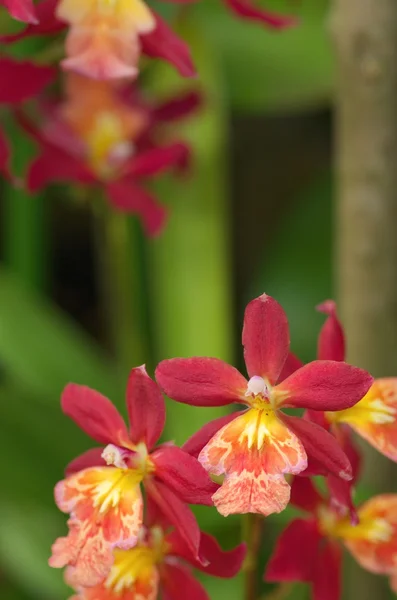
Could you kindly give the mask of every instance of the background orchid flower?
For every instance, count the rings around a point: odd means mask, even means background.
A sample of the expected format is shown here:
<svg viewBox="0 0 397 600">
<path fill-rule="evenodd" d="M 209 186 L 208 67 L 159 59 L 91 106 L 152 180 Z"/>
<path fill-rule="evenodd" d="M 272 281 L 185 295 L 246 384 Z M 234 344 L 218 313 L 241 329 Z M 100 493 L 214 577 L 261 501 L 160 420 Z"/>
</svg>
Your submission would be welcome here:
<svg viewBox="0 0 397 600">
<path fill-rule="evenodd" d="M 139 483 L 143 482 L 147 494 L 179 532 L 193 555 L 199 560 L 200 533 L 196 520 L 185 502 L 212 505 L 211 497 L 216 487 L 198 461 L 174 445 L 165 445 L 154 447 L 163 430 L 165 419 L 165 408 L 162 393 L 143 367 L 132 369 L 127 386 L 127 406 L 130 422 L 129 431 L 113 404 L 99 393 L 85 386 L 70 384 L 64 390 L 61 401 L 63 411 L 69 416 L 90 436 L 106 447 L 92 449 L 73 461 L 67 469 L 67 477 L 55 486 L 55 501 L 63 512 L 70 513 L 68 537 L 58 538 L 54 545 L 50 565 L 54 567 L 70 566 L 68 579 L 76 585 L 91 586 L 99 584 L 108 574 L 112 564 L 114 548 L 130 549 L 137 543 L 143 515 L 143 500 Z"/>
<path fill-rule="evenodd" d="M 203 566 L 195 557 L 178 532 L 156 523 L 141 528 L 137 545 L 129 550 L 114 549 L 114 562 L 106 579 L 95 587 L 77 587 L 77 595 L 73 596 L 73 600 L 119 600 L 121 593 L 123 598 L 139 598 L 143 600 L 156 600 L 160 596 L 172 600 L 183 600 L 187 598 L 197 600 L 209 600 L 209 596 L 200 582 L 196 580 L 192 572 L 191 566 L 213 576 L 225 578 L 234 577 L 240 569 L 245 556 L 245 545 L 241 544 L 230 551 L 222 551 L 214 537 L 201 532 L 200 552 L 206 559 L 207 566 Z"/>
<path fill-rule="evenodd" d="M 321 495 L 309 478 L 295 477 L 292 485 L 291 501 L 294 505 L 309 513 L 308 517 L 293 520 L 286 528 L 279 538 L 272 556 L 265 570 L 265 579 L 270 582 L 300 581 L 312 584 L 312 600 L 338 600 L 341 596 L 341 569 L 342 547 L 346 547 L 362 567 L 374 573 L 390 575 L 394 587 L 397 570 L 395 559 L 397 548 L 397 495 L 392 494 L 376 496 L 358 508 L 359 524 L 353 525 L 346 513 L 340 513 L 328 498 Z"/>
<path fill-rule="evenodd" d="M 12 17 L 20 21 L 28 23 L 36 24 L 38 21 L 36 14 L 34 5 L 33 0 L 1 0 L 0 5 L 4 6 L 8 11 Z"/>
<path fill-rule="evenodd" d="M 289 500 L 290 488 L 283 475 L 289 473 L 297 474 L 307 468 L 308 456 L 327 473 L 331 472 L 345 479 L 350 479 L 352 475 L 350 463 L 333 436 L 317 425 L 301 418 L 285 414 L 279 409 L 290 407 L 318 410 L 337 410 L 354 405 L 372 384 L 372 377 L 364 371 L 341 362 L 327 361 L 315 361 L 299 369 L 278 384 L 289 353 L 289 334 L 287 318 L 281 306 L 271 297 L 264 294 L 248 304 L 245 313 L 242 338 L 246 365 L 249 377 L 248 381 L 233 367 L 215 358 L 176 358 L 161 362 L 156 370 L 156 379 L 166 394 L 175 400 L 197 406 L 220 406 L 236 402 L 248 406 L 245 411 L 219 419 L 207 425 L 184 446 L 195 455 L 199 450 L 198 459 L 208 472 L 215 475 L 226 475 L 222 485 L 212 498 L 220 514 L 256 512 L 266 515 L 284 510 Z"/>
<path fill-rule="evenodd" d="M 161 105 L 153 106 L 139 98 L 137 93 L 128 93 L 124 87 L 115 87 L 105 82 L 94 81 L 77 75 L 71 75 L 67 78 L 66 99 L 55 106 L 45 107 L 46 118 L 40 131 L 23 117 L 21 121 L 25 128 L 39 142 L 41 152 L 31 163 L 27 177 L 28 190 L 34 192 L 56 181 L 65 181 L 104 189 L 107 197 L 115 209 L 139 215 L 147 234 L 152 235 L 159 233 L 166 219 L 166 210 L 144 187 L 144 182 L 172 168 L 180 170 L 185 168 L 189 157 L 189 147 L 181 141 L 163 144 L 161 126 L 164 121 L 170 122 L 188 115 L 198 107 L 198 95 L 192 92 L 173 98 Z"/>
</svg>

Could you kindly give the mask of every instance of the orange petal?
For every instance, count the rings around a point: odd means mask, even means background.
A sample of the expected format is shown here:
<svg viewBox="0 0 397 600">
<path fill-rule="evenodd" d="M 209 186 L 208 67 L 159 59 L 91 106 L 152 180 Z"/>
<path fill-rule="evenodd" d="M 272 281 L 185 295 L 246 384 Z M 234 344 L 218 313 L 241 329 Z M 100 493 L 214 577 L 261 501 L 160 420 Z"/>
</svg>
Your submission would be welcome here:
<svg viewBox="0 0 397 600">
<path fill-rule="evenodd" d="M 299 473 L 307 467 L 307 456 L 299 439 L 285 427 L 272 410 L 264 410 L 250 409 L 227 425 L 220 429 L 200 453 L 199 460 L 206 470 L 215 475 L 226 475 L 221 487 L 213 496 L 214 503 L 220 513 L 226 516 L 230 514 L 251 512 L 260 513 L 266 516 L 284 510 L 289 500 L 290 488 L 284 478 L 285 473 Z"/>
<path fill-rule="evenodd" d="M 368 392 L 361 401 L 351 408 L 346 410 L 335 413 L 331 413 L 330 419 L 334 421 L 347 423 L 361 436 L 365 439 L 380 452 L 392 460 L 397 462 L 397 378 L 385 378 L 376 380 Z"/>
<path fill-rule="evenodd" d="M 391 574 L 397 570 L 397 494 L 384 494 L 373 498 L 361 506 L 358 512 L 359 525 L 348 532 L 344 540 L 345 545 L 359 563 L 370 572 Z"/>
<path fill-rule="evenodd" d="M 81 585 L 95 585 L 101 581 L 108 571 L 112 563 L 111 549 L 115 546 L 129 549 L 135 544 L 142 522 L 143 503 L 139 483 L 143 477 L 137 471 L 107 467 L 98 467 L 83 470 L 58 483 L 55 490 L 56 503 L 62 511 L 71 513 L 70 530 L 67 537 L 58 539 L 54 544 L 50 565 L 56 567 L 72 565 L 73 579 Z"/>
<path fill-rule="evenodd" d="M 105 581 L 98 585 L 93 587 L 79 588 L 79 595 L 74 599 L 87 600 L 156 600 L 158 592 L 159 582 L 159 573 L 155 563 L 156 557 L 154 553 L 150 548 L 144 546 L 142 547 L 137 547 L 127 551 L 115 550 L 114 555 L 114 562 L 110 572 Z"/>
</svg>

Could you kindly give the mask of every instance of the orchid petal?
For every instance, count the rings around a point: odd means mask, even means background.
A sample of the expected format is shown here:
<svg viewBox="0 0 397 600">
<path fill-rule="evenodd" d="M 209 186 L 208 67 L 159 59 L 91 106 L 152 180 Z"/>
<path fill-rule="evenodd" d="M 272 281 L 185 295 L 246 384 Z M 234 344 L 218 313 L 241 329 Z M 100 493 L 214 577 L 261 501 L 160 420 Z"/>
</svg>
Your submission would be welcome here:
<svg viewBox="0 0 397 600">
<path fill-rule="evenodd" d="M 129 376 L 127 388 L 127 406 L 130 423 L 130 434 L 131 440 L 135 443 L 144 441 L 149 450 L 153 447 L 158 440 L 163 430 L 165 422 L 165 404 L 161 391 L 154 381 L 148 376 L 144 365 L 137 368 L 132 369 Z"/>
<path fill-rule="evenodd" d="M 16 105 L 38 95 L 55 77 L 56 73 L 55 69 L 51 67 L 35 64 L 30 61 L 17 61 L 9 57 L 0 57 L 0 81 L 8 83 L 0 87 L 0 104 L 5 104 Z"/>
<path fill-rule="evenodd" d="M 305 365 L 275 387 L 273 391 L 276 397 L 280 399 L 277 406 L 289 406 L 297 408 L 307 408 L 316 410 L 337 411 L 351 407 L 359 401 L 368 391 L 373 381 L 372 377 L 365 371 L 342 362 L 330 361 L 314 361 Z"/>
<path fill-rule="evenodd" d="M 284 29 L 295 25 L 299 22 L 296 17 L 280 15 L 271 12 L 267 10 L 261 10 L 253 6 L 249 0 L 225 0 L 226 3 L 234 13 L 238 16 L 261 23 L 268 27 L 279 29 Z"/>
<path fill-rule="evenodd" d="M 159 204 L 148 192 L 134 184 L 133 182 L 127 179 L 121 179 L 121 180 L 109 182 L 106 188 L 109 198 L 114 207 L 126 212 L 137 214 L 142 220 L 144 228 L 148 236 L 155 236 L 160 232 L 164 225 L 166 218 L 166 209 Z"/>
<path fill-rule="evenodd" d="M 192 358 L 178 358 L 161 361 L 155 372 L 156 379 L 166 394 L 174 400 L 195 406 L 221 406 L 236 402 L 244 402 L 244 395 L 247 388 L 247 381 L 235 368 L 216 358 L 196 357 Z"/>
<path fill-rule="evenodd" d="M 2 130 L 0 128 L 0 173 L 5 175 L 6 177 L 10 177 L 10 150 L 7 138 L 5 136 Z"/>
<path fill-rule="evenodd" d="M 291 504 L 310 513 L 314 513 L 320 504 L 323 503 L 323 499 L 312 480 L 306 477 L 300 477 L 295 477 L 291 485 Z"/>
<path fill-rule="evenodd" d="M 318 350 L 317 355 L 319 360 L 326 360 L 345 361 L 345 341 L 343 328 L 337 316 L 336 309 L 336 305 L 334 301 L 328 300 L 316 307 L 318 311 L 328 315 L 328 318 L 324 324 L 320 332 L 318 342 Z"/>
<path fill-rule="evenodd" d="M 214 504 L 222 515 L 251 513 L 260 513 L 266 516 L 275 512 L 281 512 L 287 505 L 290 495 L 290 488 L 284 477 L 284 473 L 298 473 L 306 468 L 307 464 L 306 454 L 300 441 L 274 414 L 250 409 L 219 430 L 199 454 L 199 460 L 207 471 L 215 475 L 226 474 L 223 484 L 213 497 Z"/>
<path fill-rule="evenodd" d="M 314 569 L 313 590 L 313 600 L 339 600 L 341 596 L 341 549 L 339 545 L 333 541 L 326 540 L 323 544 L 319 546 L 318 553 L 316 560 L 316 568 Z"/>
<path fill-rule="evenodd" d="M 346 480 L 352 479 L 352 469 L 349 461 L 346 455 L 341 448 L 334 436 L 321 427 L 311 422 L 298 417 L 287 415 L 283 413 L 280 416 L 287 427 L 299 438 L 303 445 L 307 454 L 310 463 L 312 458 L 316 465 L 320 465 L 325 470 L 321 473 L 333 474 Z"/>
<path fill-rule="evenodd" d="M 183 444 L 182 449 L 189 454 L 197 458 L 203 448 L 218 431 L 224 426 L 241 414 L 243 412 L 238 412 L 222 416 L 215 419 L 206 424 L 198 431 L 194 434 Z"/>
<path fill-rule="evenodd" d="M 104 396 L 98 392 L 86 386 L 70 383 L 65 388 L 62 394 L 61 401 L 61 405 L 65 414 L 72 418 L 79 427 L 92 438 L 99 443 L 107 444 L 112 443 L 116 444 L 121 444 L 129 439 L 126 426 L 121 416 L 114 405 Z"/>
<path fill-rule="evenodd" d="M 91 184 L 95 181 L 92 175 L 82 163 L 70 155 L 54 146 L 46 144 L 42 149 L 42 153 L 31 162 L 28 172 L 28 180 L 27 182 L 29 191 L 33 193 L 44 188 L 49 184 L 57 182 L 65 182 L 74 183 Z"/>
<path fill-rule="evenodd" d="M 152 110 L 152 117 L 155 122 L 164 122 L 168 123 L 179 120 L 184 117 L 189 116 L 197 110 L 202 105 L 202 97 L 197 91 L 191 90 L 186 93 L 173 98 L 160 104 Z"/>
<path fill-rule="evenodd" d="M 176 564 L 166 563 L 163 568 L 162 587 L 162 596 L 163 600 L 186 600 L 187 598 L 190 600 L 210 600 L 206 591 L 202 584 L 196 579 L 194 577 L 187 566 L 180 564 Z"/>
<path fill-rule="evenodd" d="M 183 77 L 191 77 L 195 75 L 195 69 L 191 57 L 190 50 L 187 44 L 177 36 L 174 33 L 168 26 L 165 21 L 155 14 L 156 26 L 154 30 L 148 34 L 142 35 L 140 39 L 143 52 L 150 57 L 161 58 L 172 64 L 179 72 Z"/>
<path fill-rule="evenodd" d="M 265 580 L 271 582 L 293 581 L 311 582 L 314 575 L 314 564 L 315 564 L 321 537 L 314 519 L 307 520 L 301 519 L 296 519 L 290 523 L 277 540 L 276 546 L 270 560 L 267 565 L 265 572 Z"/>
<path fill-rule="evenodd" d="M 126 176 L 149 178 L 157 175 L 173 167 L 182 167 L 186 165 L 190 152 L 188 145 L 178 142 L 163 146 L 158 146 L 140 153 L 133 157 L 129 163 L 125 168 L 125 172 Z"/>
<path fill-rule="evenodd" d="M 44 0 L 36 4 L 35 5 L 35 11 L 38 23 L 36 24 L 30 24 L 18 33 L 5 35 L 0 36 L 0 42 L 5 43 L 13 43 L 29 37 L 58 33 L 58 32 L 66 28 L 66 24 L 60 21 L 56 18 L 55 11 L 59 0 Z"/>
<path fill-rule="evenodd" d="M 278 380 L 280 382 L 288 377 L 303 366 L 303 363 L 291 352 L 289 352 Z"/>
<path fill-rule="evenodd" d="M 346 481 L 334 475 L 328 475 L 327 480 L 328 489 L 329 489 L 331 505 L 343 514 L 347 511 L 350 515 L 350 520 L 352 525 L 358 525 L 358 517 L 356 508 L 353 502 L 353 481 Z"/>
<path fill-rule="evenodd" d="M 105 466 L 105 462 L 102 456 L 103 448 L 102 447 L 98 448 L 92 448 L 88 450 L 71 461 L 67 466 L 65 470 L 66 476 L 70 475 L 85 469 L 98 466 Z"/>
<path fill-rule="evenodd" d="M 38 20 L 35 12 L 35 8 L 32 0 L 3 0 L 2 4 L 6 7 L 12 17 L 20 21 L 28 23 L 37 24 Z"/>
<path fill-rule="evenodd" d="M 280 304 L 268 295 L 264 294 L 249 303 L 245 311 L 242 338 L 244 349 L 244 355 L 248 373 L 250 377 L 259 376 L 269 381 L 272 385 L 276 383 L 287 359 L 289 348 L 289 333 L 287 317 Z"/>
</svg>

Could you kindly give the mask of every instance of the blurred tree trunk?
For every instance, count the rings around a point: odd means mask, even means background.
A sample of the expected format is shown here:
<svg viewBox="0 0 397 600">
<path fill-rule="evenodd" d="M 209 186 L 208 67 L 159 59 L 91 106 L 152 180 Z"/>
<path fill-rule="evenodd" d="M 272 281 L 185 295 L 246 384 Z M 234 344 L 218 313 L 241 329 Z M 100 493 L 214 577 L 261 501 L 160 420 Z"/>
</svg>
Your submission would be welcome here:
<svg viewBox="0 0 397 600">
<path fill-rule="evenodd" d="M 375 376 L 396 375 L 397 364 L 397 0 L 333 0 L 330 23 L 336 54 L 336 137 L 335 144 L 337 189 L 336 246 L 337 253 L 336 270 L 341 312 L 347 332 L 349 361 L 367 369 Z M 397 472 L 393 464 L 366 447 L 366 480 L 375 491 L 391 490 L 393 478 Z M 386 584 L 379 578 L 354 569 L 351 573 L 346 598 L 379 599 L 387 597 Z"/>
</svg>

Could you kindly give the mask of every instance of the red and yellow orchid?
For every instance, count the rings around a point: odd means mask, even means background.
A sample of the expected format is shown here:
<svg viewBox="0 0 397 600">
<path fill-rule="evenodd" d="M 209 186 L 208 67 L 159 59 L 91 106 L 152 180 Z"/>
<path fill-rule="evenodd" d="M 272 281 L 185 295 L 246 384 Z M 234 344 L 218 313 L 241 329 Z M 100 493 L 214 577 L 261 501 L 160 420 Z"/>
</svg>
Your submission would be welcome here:
<svg viewBox="0 0 397 600">
<path fill-rule="evenodd" d="M 321 495 L 309 478 L 296 477 L 292 485 L 291 502 L 297 507 L 310 513 L 306 519 L 300 518 L 291 522 L 280 536 L 273 554 L 265 570 L 265 579 L 270 582 L 289 582 L 298 581 L 311 583 L 313 600 L 339 600 L 341 593 L 341 565 L 342 545 L 348 550 L 362 567 L 374 573 L 385 574 L 391 578 L 391 585 L 395 587 L 397 571 L 397 494 L 386 494 L 377 496 L 366 502 L 358 508 L 359 524 L 353 525 L 346 513 L 341 513 L 329 499 Z"/>
<path fill-rule="evenodd" d="M 28 190 L 34 192 L 55 181 L 73 182 L 87 186 L 94 186 L 104 190 L 107 197 L 114 208 L 139 215 L 147 234 L 154 235 L 160 232 L 165 222 L 167 211 L 143 186 L 143 182 L 169 169 L 184 170 L 189 157 L 189 148 L 183 142 L 162 143 L 158 138 L 162 133 L 162 123 L 182 118 L 195 110 L 199 101 L 198 94 L 191 92 L 159 106 L 152 106 L 140 98 L 136 91 L 132 93 L 123 86 L 115 86 L 105 82 L 93 80 L 70 73 L 66 82 L 66 99 L 54 107 L 46 108 L 46 117 L 40 131 L 27 122 L 26 118 L 22 119 L 24 126 L 40 144 L 41 152 L 33 161 L 28 172 Z"/>
<path fill-rule="evenodd" d="M 155 524 L 148 527 L 143 526 L 139 533 L 138 542 L 134 548 L 128 550 L 114 549 L 114 562 L 108 575 L 104 581 L 93 587 L 78 587 L 76 596 L 72 600 L 145 600 L 157 600 L 160 594 L 168 600 L 209 600 L 208 595 L 201 583 L 195 579 L 191 571 L 191 566 L 208 574 L 229 579 L 239 572 L 245 556 L 245 545 L 242 544 L 229 551 L 223 551 L 213 537 L 205 533 L 201 533 L 200 552 L 206 559 L 207 566 L 203 566 L 195 557 L 177 531 L 171 531 L 161 525 Z"/>
<path fill-rule="evenodd" d="M 352 475 L 350 463 L 333 436 L 317 425 L 307 420 L 285 414 L 279 409 L 288 407 L 308 408 L 318 411 L 343 409 L 354 405 L 370 387 L 373 378 L 364 371 L 341 362 L 329 361 L 315 361 L 299 369 L 285 378 L 288 369 L 289 335 L 287 318 L 281 306 L 272 298 L 264 294 L 248 304 L 245 314 L 242 338 L 249 381 L 233 367 L 215 358 L 178 358 L 161 362 L 156 371 L 156 379 L 166 394 L 175 400 L 197 406 L 220 406 L 236 402 L 248 406 L 245 411 L 218 419 L 207 425 L 187 442 L 184 448 L 196 456 L 210 474 L 225 476 L 222 486 L 213 496 L 214 503 L 221 514 L 256 512 L 265 515 L 282 511 L 289 501 L 290 489 L 284 474 L 297 474 L 309 468 L 316 472 L 332 473 L 344 479 L 350 479 Z"/>
<path fill-rule="evenodd" d="M 130 549 L 137 543 L 143 515 L 143 501 L 140 486 L 142 482 L 146 493 L 178 531 L 194 556 L 199 560 L 200 533 L 196 520 L 185 502 L 212 505 L 211 496 L 217 488 L 197 460 L 172 444 L 154 447 L 163 429 L 165 420 L 165 407 L 161 392 L 142 366 L 131 370 L 127 388 L 127 406 L 130 422 L 129 431 L 113 404 L 99 393 L 85 386 L 70 384 L 64 390 L 61 401 L 63 411 L 69 416 L 90 436 L 106 447 L 92 449 L 73 461 L 67 469 L 67 477 L 55 486 L 55 499 L 58 506 L 64 513 L 70 513 L 68 537 L 58 538 L 54 545 L 50 565 L 58 568 L 68 565 L 68 580 L 78 586 L 95 586 L 107 577 L 113 563 L 115 548 Z"/>
</svg>

